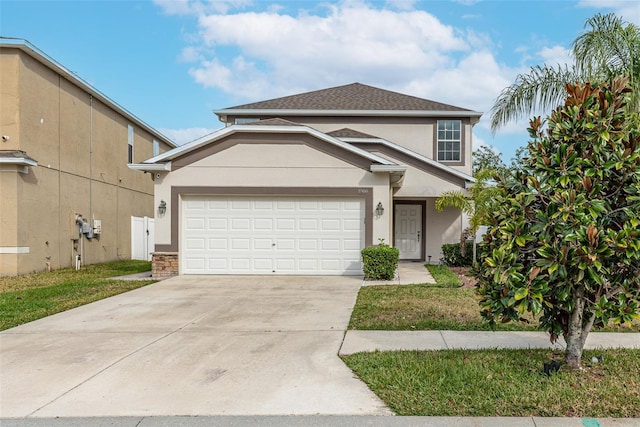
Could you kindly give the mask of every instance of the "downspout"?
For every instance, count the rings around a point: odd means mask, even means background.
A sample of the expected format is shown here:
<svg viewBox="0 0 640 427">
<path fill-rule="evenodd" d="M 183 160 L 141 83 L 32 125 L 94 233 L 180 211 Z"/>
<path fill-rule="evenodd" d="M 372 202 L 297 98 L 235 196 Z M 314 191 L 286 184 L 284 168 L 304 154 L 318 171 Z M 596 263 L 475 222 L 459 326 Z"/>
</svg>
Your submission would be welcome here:
<svg viewBox="0 0 640 427">
<path fill-rule="evenodd" d="M 92 204 L 92 189 L 93 175 L 92 171 L 93 159 L 93 97 L 94 96 L 90 95 L 90 153 L 90 162 L 89 166 L 90 170 L 89 179 L 90 179 L 89 184 L 89 217 L 90 221 L 93 221 Z M 91 226 L 94 224 L 90 224 Z"/>
</svg>

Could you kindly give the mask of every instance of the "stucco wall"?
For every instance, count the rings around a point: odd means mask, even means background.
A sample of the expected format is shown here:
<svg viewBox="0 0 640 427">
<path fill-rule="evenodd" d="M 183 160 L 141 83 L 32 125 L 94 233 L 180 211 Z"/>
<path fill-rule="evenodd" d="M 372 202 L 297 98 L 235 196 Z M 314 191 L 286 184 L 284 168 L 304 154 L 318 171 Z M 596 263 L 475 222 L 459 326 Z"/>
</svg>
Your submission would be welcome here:
<svg viewBox="0 0 640 427">
<path fill-rule="evenodd" d="M 306 117 L 292 116 L 284 118 L 293 122 L 307 125 L 322 132 L 329 132 L 344 128 L 348 128 L 384 139 L 432 159 L 435 157 L 434 151 L 435 129 L 438 118 L 414 117 L 415 118 L 389 117 Z M 472 144 L 472 127 L 469 118 L 459 117 L 449 117 L 462 120 L 463 130 L 463 152 L 464 164 L 459 164 L 443 162 L 443 164 L 470 175 L 472 170 L 471 158 Z"/>
<path fill-rule="evenodd" d="M 75 264 L 75 254 L 81 253 L 85 264 L 130 258 L 131 245 L 130 216 L 154 216 L 153 193 L 154 187 L 149 175 L 133 171 L 127 167 L 128 146 L 127 118 L 19 49 L 2 49 L 2 115 L 0 133 L 10 135 L 10 144 L 0 146 L 1 150 L 22 150 L 39 163 L 26 174 L 4 171 L 0 173 L 0 187 L 3 199 L 0 210 L 3 231 L 0 235 L 0 247 L 29 247 L 29 254 L 0 254 L 0 274 L 19 274 L 71 266 Z M 75 213 L 89 220 L 98 219 L 102 221 L 102 235 L 98 238 L 73 241 L 72 236 L 78 236 L 74 223 Z M 152 156 L 153 135 L 135 125 L 134 162 L 139 162 Z M 7 98 L 15 101 L 5 104 L 4 93 L 18 91 Z M 170 147 L 160 140 L 160 152 L 166 151 Z M 10 79 L 5 79 L 7 69 L 11 70 Z"/>
<path fill-rule="evenodd" d="M 161 178 L 156 180 L 155 203 L 156 207 L 163 199 L 168 205 L 166 216 L 155 218 L 156 245 L 171 245 L 171 216 L 178 212 L 179 206 L 170 206 L 171 187 L 201 186 L 206 187 L 245 187 L 280 188 L 302 187 L 309 188 L 331 187 L 372 189 L 374 206 L 380 201 L 386 206 L 390 208 L 389 191 L 389 176 L 385 173 L 372 173 L 305 145 L 273 144 L 238 144 L 212 156 L 203 159 L 169 173 L 161 173 Z M 389 216 L 389 208 L 384 215 L 373 219 L 373 243 L 377 243 L 380 238 L 390 241 Z"/>
</svg>

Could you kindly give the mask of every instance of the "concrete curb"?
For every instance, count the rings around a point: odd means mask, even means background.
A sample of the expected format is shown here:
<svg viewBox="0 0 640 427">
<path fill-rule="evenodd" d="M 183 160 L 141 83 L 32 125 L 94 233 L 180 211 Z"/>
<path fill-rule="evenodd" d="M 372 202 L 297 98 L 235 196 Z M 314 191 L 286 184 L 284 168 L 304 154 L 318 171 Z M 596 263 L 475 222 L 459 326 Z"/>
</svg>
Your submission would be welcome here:
<svg viewBox="0 0 640 427">
<path fill-rule="evenodd" d="M 314 427 L 322 426 L 337 427 L 357 426 L 440 427 L 603 427 L 635 427 L 639 425 L 640 418 L 553 418 L 531 417 L 420 417 L 380 416 L 192 416 L 194 417 L 179 416 L 175 417 L 107 417 L 85 418 L 52 418 L 0 419 L 2 427 L 161 427 L 203 427 L 207 426 L 228 427 L 253 426 L 274 427 L 287 427 L 291 426 Z"/>
</svg>

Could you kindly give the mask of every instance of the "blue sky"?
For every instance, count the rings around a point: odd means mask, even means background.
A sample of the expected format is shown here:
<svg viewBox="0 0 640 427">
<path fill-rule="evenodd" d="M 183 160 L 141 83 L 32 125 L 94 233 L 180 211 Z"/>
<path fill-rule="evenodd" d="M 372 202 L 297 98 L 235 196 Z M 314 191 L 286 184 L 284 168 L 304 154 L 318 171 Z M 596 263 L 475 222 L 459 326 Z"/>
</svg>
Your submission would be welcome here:
<svg viewBox="0 0 640 427">
<path fill-rule="evenodd" d="M 27 40 L 143 120 L 181 144 L 222 126 L 211 111 L 244 103 L 355 82 L 360 82 L 486 113 L 474 130 L 474 145 L 490 145 L 503 154 L 507 163 L 517 148 L 526 144 L 527 120 L 509 124 L 493 136 L 489 129 L 489 110 L 500 91 L 533 65 L 570 62 L 569 45 L 584 30 L 585 19 L 597 13 L 615 12 L 629 22 L 640 24 L 640 0 L 525 1 L 447 0 L 326 1 L 170 0 L 60 1 L 0 0 L 0 35 Z"/>
</svg>

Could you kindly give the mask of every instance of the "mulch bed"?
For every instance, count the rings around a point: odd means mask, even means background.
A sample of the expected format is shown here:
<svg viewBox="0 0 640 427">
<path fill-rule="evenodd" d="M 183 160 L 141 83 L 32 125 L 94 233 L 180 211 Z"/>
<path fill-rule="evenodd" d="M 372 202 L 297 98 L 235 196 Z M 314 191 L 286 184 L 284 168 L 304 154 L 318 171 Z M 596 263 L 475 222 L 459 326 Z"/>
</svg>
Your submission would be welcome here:
<svg viewBox="0 0 640 427">
<path fill-rule="evenodd" d="M 448 267 L 451 271 L 458 275 L 458 276 L 463 283 L 462 288 L 473 288 L 477 281 L 471 274 L 471 269 L 468 267 Z"/>
</svg>

